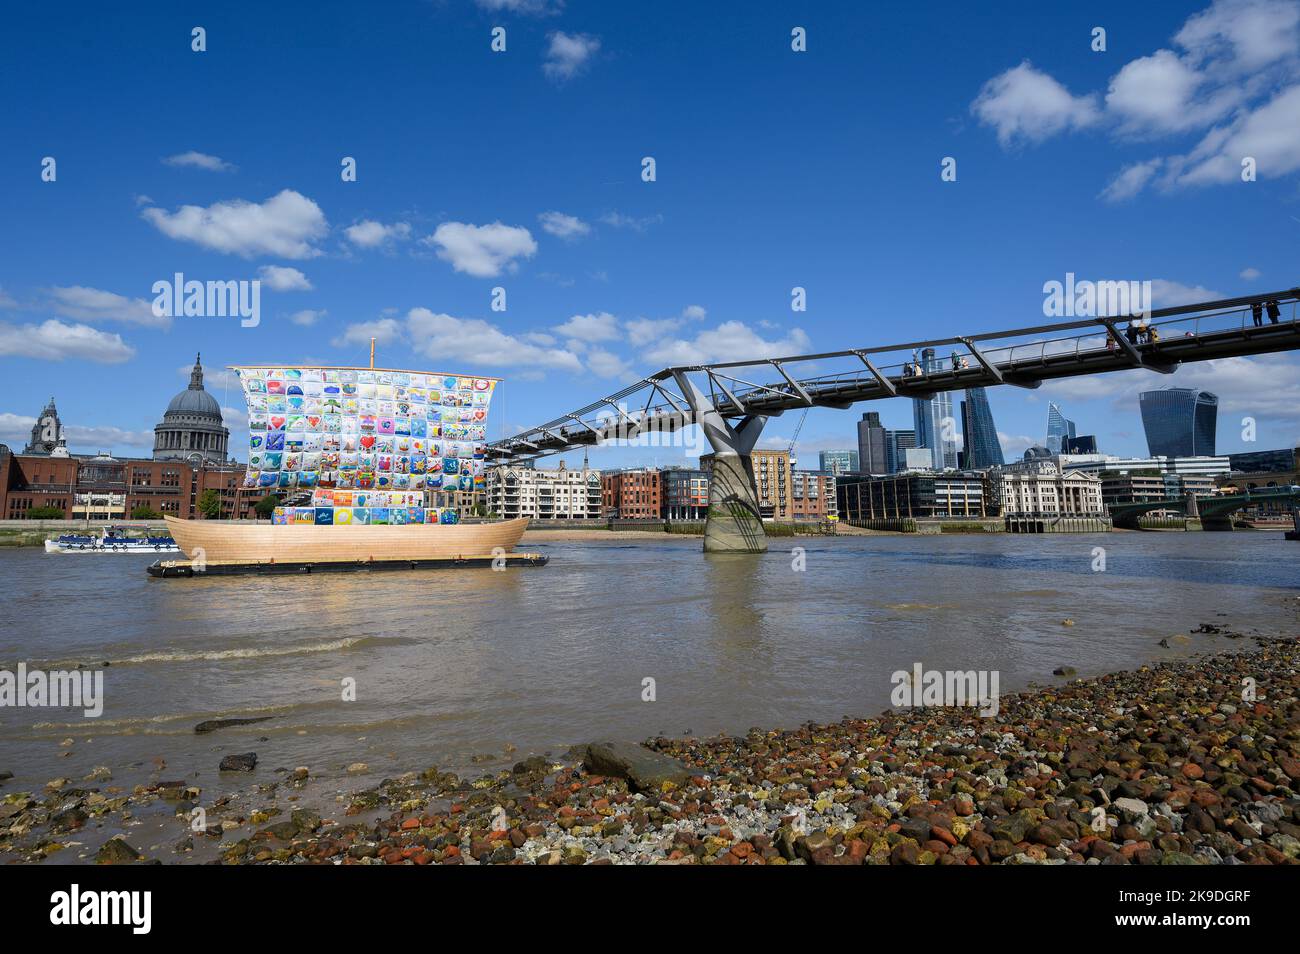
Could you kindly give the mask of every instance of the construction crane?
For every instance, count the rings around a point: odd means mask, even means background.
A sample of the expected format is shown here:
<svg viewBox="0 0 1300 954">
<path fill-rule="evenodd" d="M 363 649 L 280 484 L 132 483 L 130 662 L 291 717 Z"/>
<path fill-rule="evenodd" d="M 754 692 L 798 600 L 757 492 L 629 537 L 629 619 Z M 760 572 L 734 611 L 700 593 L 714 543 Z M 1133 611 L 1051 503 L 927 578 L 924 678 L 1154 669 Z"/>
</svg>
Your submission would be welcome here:
<svg viewBox="0 0 1300 954">
<path fill-rule="evenodd" d="M 793 469 L 797 463 L 797 458 L 795 452 L 796 443 L 809 409 L 805 408 L 796 426 L 789 446 L 788 453 L 791 469 Z"/>
</svg>

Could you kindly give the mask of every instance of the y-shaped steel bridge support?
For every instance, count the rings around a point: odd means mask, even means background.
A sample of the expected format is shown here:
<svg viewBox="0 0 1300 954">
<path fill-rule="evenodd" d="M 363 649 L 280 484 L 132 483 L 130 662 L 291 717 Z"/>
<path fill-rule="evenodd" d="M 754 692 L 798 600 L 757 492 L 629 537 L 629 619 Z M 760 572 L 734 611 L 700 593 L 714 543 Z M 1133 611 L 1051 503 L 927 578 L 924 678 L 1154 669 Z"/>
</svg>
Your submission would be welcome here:
<svg viewBox="0 0 1300 954">
<path fill-rule="evenodd" d="M 738 424 L 732 425 L 715 408 L 713 403 L 682 370 L 673 370 L 673 376 L 691 409 L 694 422 L 699 425 L 714 452 L 710 484 L 710 499 L 704 537 L 704 552 L 759 553 L 767 551 L 766 537 L 759 509 L 757 491 L 752 469 L 751 453 L 767 420 L 766 416 L 753 415 L 742 418 Z"/>
</svg>

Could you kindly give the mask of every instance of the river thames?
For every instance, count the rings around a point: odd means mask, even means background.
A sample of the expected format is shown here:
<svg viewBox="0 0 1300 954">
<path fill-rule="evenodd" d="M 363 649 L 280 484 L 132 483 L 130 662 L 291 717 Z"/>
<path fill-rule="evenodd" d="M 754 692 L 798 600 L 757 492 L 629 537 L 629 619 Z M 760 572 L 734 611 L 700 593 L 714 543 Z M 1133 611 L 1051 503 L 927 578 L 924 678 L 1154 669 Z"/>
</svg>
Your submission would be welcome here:
<svg viewBox="0 0 1300 954">
<path fill-rule="evenodd" d="M 140 782 L 164 760 L 168 777 L 213 776 L 225 754 L 256 750 L 266 768 L 306 765 L 317 778 L 342 778 L 348 765 L 364 761 L 376 776 L 434 764 L 455 770 L 498 767 L 530 752 L 555 751 L 600 737 L 707 734 L 876 714 L 890 705 L 891 674 L 919 662 L 929 669 L 998 670 L 1002 692 L 1060 680 L 1052 670 L 1065 665 L 1086 676 L 1201 652 L 1246 648 L 1252 640 L 1190 633 L 1203 623 L 1225 624 L 1238 634 L 1288 634 L 1295 630 L 1299 546 L 1272 532 L 1010 536 L 892 536 L 780 539 L 764 557 L 704 556 L 698 538 L 524 543 L 552 558 L 545 569 L 153 580 L 144 571 L 152 557 L 47 554 L 37 549 L 0 549 L 3 598 L 0 669 L 100 667 L 104 662 L 104 713 L 95 720 L 68 709 L 0 708 L 0 769 L 15 773 L 10 791 L 110 766 L 118 783 Z M 267 721 L 197 736 L 193 727 L 206 719 L 263 717 Z M 345 680 L 355 680 L 355 701 L 343 701 Z M 794 547 L 803 547 L 806 570 L 795 570 Z"/>
</svg>

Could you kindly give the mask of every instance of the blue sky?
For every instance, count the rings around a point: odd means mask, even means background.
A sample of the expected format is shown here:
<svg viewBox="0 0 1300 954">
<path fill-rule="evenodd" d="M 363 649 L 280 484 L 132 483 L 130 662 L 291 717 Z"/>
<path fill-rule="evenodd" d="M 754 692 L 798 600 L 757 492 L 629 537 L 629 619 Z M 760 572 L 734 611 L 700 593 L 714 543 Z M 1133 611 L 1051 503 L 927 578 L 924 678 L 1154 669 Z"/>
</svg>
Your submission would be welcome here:
<svg viewBox="0 0 1300 954">
<path fill-rule="evenodd" d="M 1300 7 L 1296 0 L 1088 5 L 1001 4 L 996 15 L 956 2 L 913 7 L 792 3 L 631 5 L 567 0 L 400 0 L 382 4 L 133 4 L 76 17 L 27 5 L 7 12 L 0 65 L 0 440 L 21 446 L 41 405 L 54 394 L 75 452 L 147 453 L 153 426 L 199 350 L 237 434 L 243 403 L 218 369 L 233 363 L 364 363 L 370 335 L 379 337 L 379 365 L 492 374 L 506 379 L 489 428 L 492 438 L 547 420 L 671 363 L 858 347 L 1040 322 L 1046 281 L 1079 278 L 1154 281 L 1158 305 L 1291 287 L 1300 281 Z M 1133 372 L 989 394 L 1008 454 L 1044 437 L 1049 399 L 1112 453 L 1144 453 L 1136 392 L 1164 384 L 1207 387 L 1221 395 L 1220 452 L 1288 446 L 1300 436 L 1300 384 L 1289 356 L 1184 368 L 1171 379 Z M 248 329 L 232 318 L 155 317 L 151 287 L 178 272 L 199 280 L 263 280 L 260 324 Z M 860 413 L 879 409 L 888 427 L 911 427 L 910 401 L 811 412 L 798 444 L 805 462 L 825 447 L 851 446 Z M 599 450 L 593 464 L 677 463 L 680 449 Z M 797 420 L 770 422 L 766 442 L 787 443 Z M 1257 155 L 1258 180 L 1240 182 L 1236 156 Z M 1257 418 L 1258 442 L 1242 444 L 1238 421 Z M 807 288 L 807 312 L 790 310 L 792 286 Z M 940 181 L 942 157 L 957 158 L 957 181 Z M 791 51 L 793 27 L 807 29 L 807 52 Z M 342 157 L 356 158 L 356 182 L 341 181 Z M 642 182 L 642 157 L 655 157 L 657 181 Z M 506 289 L 507 311 L 491 311 L 492 288 Z M 193 26 L 206 29 L 206 52 L 191 50 Z M 490 50 L 495 26 L 506 28 L 506 52 Z M 41 181 L 43 158 L 56 159 L 56 180 Z M 1106 29 L 1106 51 L 1092 50 L 1094 27 Z"/>
</svg>

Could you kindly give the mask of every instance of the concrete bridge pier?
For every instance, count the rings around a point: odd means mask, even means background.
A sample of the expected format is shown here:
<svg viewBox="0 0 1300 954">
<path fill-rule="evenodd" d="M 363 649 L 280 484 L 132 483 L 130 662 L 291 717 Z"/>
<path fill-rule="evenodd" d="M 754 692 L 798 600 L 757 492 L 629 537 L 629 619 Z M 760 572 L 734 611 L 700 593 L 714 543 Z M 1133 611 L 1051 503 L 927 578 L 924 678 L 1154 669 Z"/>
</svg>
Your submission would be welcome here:
<svg viewBox="0 0 1300 954">
<path fill-rule="evenodd" d="M 766 416 L 747 416 L 734 426 L 717 412 L 712 402 L 683 371 L 674 370 L 673 377 L 690 405 L 695 423 L 700 426 L 714 453 L 710 485 L 710 502 L 705 528 L 703 548 L 705 552 L 726 553 L 761 553 L 767 550 L 766 536 L 758 505 L 758 497 L 752 469 L 751 453 L 767 420 Z"/>
</svg>

